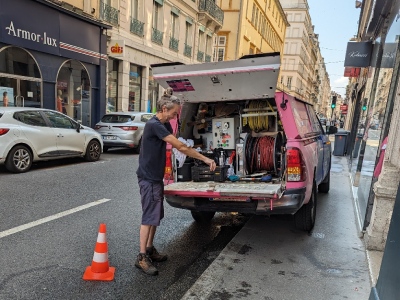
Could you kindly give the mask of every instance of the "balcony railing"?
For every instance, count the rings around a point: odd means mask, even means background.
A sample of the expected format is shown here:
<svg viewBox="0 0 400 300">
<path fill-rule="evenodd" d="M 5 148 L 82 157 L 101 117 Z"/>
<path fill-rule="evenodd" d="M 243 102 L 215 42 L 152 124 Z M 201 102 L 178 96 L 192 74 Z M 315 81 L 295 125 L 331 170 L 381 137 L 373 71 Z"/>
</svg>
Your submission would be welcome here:
<svg viewBox="0 0 400 300">
<path fill-rule="evenodd" d="M 214 1 L 210 0 L 200 0 L 199 3 L 199 11 L 202 12 L 206 12 L 212 16 L 214 18 L 220 23 L 222 24 L 223 22 L 224 17 L 224 13 L 222 9 L 217 6 Z"/>
<path fill-rule="evenodd" d="M 143 37 L 144 35 L 144 23 L 134 18 L 131 18 L 130 31 L 136 35 Z"/>
<path fill-rule="evenodd" d="M 178 52 L 179 42 L 179 40 L 173 37 L 170 37 L 169 46 L 170 49 L 174 51 Z"/>
<path fill-rule="evenodd" d="M 206 53 L 205 58 L 205 62 L 211 62 L 211 55 L 207 55 Z"/>
<path fill-rule="evenodd" d="M 184 47 L 184 55 L 187 57 L 192 57 L 192 46 L 188 45 L 185 42 Z"/>
<path fill-rule="evenodd" d="M 162 32 L 155 28 L 152 28 L 152 41 L 157 44 L 162 45 L 163 43 L 163 32 Z"/>
<path fill-rule="evenodd" d="M 197 56 L 197 60 L 201 62 L 203 61 L 204 57 L 204 52 L 200 51 L 198 51 Z"/>
<path fill-rule="evenodd" d="M 119 10 L 101 1 L 100 4 L 100 17 L 102 20 L 117 26 L 119 25 Z"/>
</svg>

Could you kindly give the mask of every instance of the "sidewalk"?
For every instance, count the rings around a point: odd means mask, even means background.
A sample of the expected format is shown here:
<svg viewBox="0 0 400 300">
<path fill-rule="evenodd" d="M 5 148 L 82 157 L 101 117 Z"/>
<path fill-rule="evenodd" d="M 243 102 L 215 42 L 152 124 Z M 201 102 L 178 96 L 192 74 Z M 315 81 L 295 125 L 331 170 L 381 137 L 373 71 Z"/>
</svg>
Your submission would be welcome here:
<svg viewBox="0 0 400 300">
<path fill-rule="evenodd" d="M 274 216 L 270 218 L 254 215 L 181 299 L 187 300 L 210 299 L 214 300 L 223 299 L 312 300 L 327 299 L 331 300 L 342 299 L 357 300 L 368 299 L 371 290 L 370 269 L 371 256 L 367 255 L 363 241 L 359 238 L 355 210 L 346 158 L 332 156 L 331 191 L 327 194 L 318 194 L 317 219 L 314 231 L 310 234 L 295 229 L 290 216 Z"/>
</svg>

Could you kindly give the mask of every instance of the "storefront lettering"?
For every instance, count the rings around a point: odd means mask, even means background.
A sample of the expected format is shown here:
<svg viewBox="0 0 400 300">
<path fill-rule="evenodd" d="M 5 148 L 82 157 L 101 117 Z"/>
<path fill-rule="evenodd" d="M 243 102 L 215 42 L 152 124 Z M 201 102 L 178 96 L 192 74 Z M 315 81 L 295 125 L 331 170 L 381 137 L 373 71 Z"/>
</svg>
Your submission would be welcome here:
<svg viewBox="0 0 400 300">
<path fill-rule="evenodd" d="M 393 59 L 395 57 L 395 53 L 391 52 L 387 52 L 383 54 L 382 57 L 384 58 L 388 58 Z"/>
<path fill-rule="evenodd" d="M 365 54 L 358 52 L 360 51 L 354 51 L 349 53 L 349 57 L 367 57 L 368 55 L 369 54 Z"/>
<path fill-rule="evenodd" d="M 123 47 L 119 46 L 118 43 L 116 45 L 111 47 L 111 52 L 115 54 L 122 54 L 123 52 Z"/>
<path fill-rule="evenodd" d="M 58 47 L 56 39 L 48 36 L 46 32 L 43 33 L 43 35 L 32 32 L 18 28 L 15 28 L 13 22 L 11 21 L 10 25 L 4 28 L 8 31 L 7 34 L 10 35 L 27 40 L 34 41 L 32 42 L 42 43 L 45 45 L 53 46 L 54 47 Z"/>
</svg>

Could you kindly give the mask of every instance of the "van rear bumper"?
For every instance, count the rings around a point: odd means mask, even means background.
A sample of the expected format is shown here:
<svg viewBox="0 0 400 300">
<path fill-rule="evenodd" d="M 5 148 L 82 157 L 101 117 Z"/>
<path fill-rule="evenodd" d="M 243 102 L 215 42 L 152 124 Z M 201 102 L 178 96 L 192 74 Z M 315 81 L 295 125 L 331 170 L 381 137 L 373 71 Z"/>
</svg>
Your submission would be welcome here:
<svg viewBox="0 0 400 300">
<path fill-rule="evenodd" d="M 209 198 L 185 197 L 173 195 L 165 195 L 166 202 L 173 207 L 197 211 L 233 212 L 257 214 L 260 215 L 289 214 L 295 214 L 303 204 L 305 200 L 306 187 L 297 189 L 286 190 L 281 198 L 277 199 L 254 200 L 244 201 L 214 201 Z"/>
</svg>

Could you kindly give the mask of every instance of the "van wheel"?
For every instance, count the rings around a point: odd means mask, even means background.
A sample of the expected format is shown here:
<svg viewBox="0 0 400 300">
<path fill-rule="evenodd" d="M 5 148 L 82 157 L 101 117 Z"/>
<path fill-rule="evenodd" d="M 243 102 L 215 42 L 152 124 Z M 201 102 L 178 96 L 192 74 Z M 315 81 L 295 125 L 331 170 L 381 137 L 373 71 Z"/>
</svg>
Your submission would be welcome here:
<svg viewBox="0 0 400 300">
<path fill-rule="evenodd" d="M 294 215 L 295 225 L 298 229 L 306 231 L 309 231 L 314 227 L 316 216 L 317 199 L 316 186 L 315 182 L 314 182 L 310 200 L 307 204 L 303 205 Z"/>
<path fill-rule="evenodd" d="M 28 148 L 22 145 L 18 145 L 13 148 L 9 153 L 5 162 L 5 166 L 8 171 L 15 173 L 21 173 L 26 172 L 31 168 L 32 164 L 33 157 L 31 153 Z"/>
<path fill-rule="evenodd" d="M 215 214 L 215 212 L 193 211 L 191 211 L 192 216 L 195 221 L 199 223 L 209 223 L 213 218 Z"/>
<path fill-rule="evenodd" d="M 329 171 L 325 178 L 318 186 L 318 191 L 321 193 L 328 193 L 330 189 L 330 173 Z"/>
<path fill-rule="evenodd" d="M 91 140 L 93 141 L 90 141 L 86 149 L 86 152 L 84 157 L 86 161 L 92 162 L 95 161 L 99 160 L 101 153 L 101 146 L 99 142 L 95 140 Z"/>
</svg>

